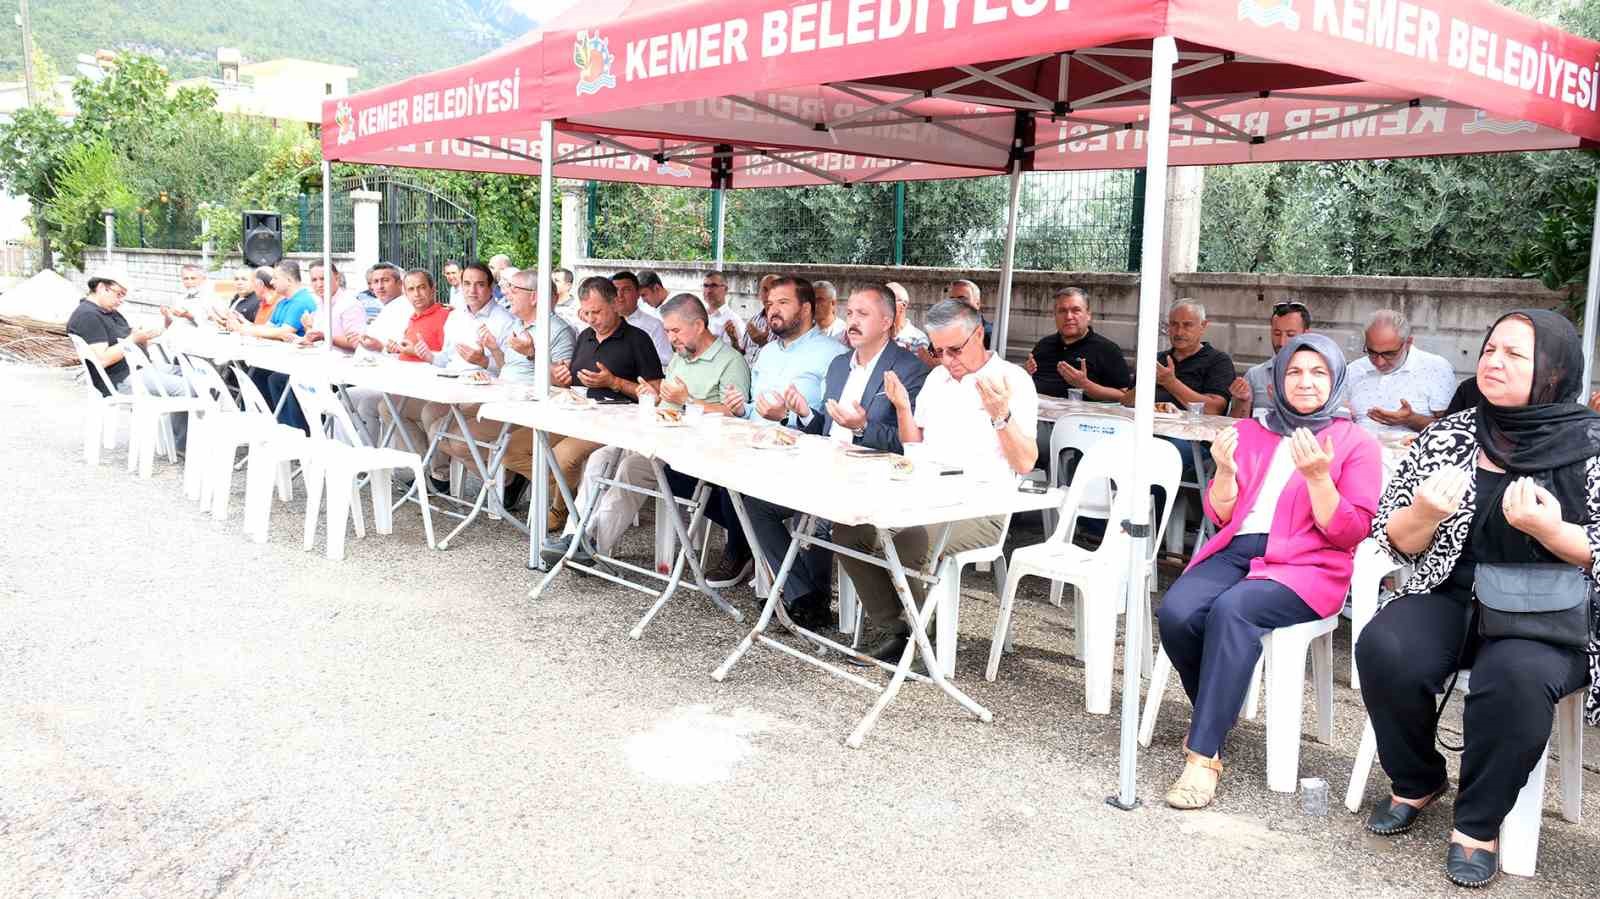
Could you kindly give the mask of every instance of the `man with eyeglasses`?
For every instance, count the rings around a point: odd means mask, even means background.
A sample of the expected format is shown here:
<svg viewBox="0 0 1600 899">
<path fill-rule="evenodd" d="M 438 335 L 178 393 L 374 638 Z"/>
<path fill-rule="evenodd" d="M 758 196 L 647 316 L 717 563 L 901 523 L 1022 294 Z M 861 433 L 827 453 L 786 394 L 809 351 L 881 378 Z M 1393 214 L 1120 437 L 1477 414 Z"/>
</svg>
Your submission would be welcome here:
<svg viewBox="0 0 1600 899">
<path fill-rule="evenodd" d="M 1248 369 L 1243 377 L 1237 378 L 1230 384 L 1228 414 L 1235 418 L 1250 418 L 1257 408 L 1264 410 L 1272 407 L 1272 360 L 1271 356 L 1266 360 Z M 1297 301 L 1285 301 L 1272 306 L 1270 321 L 1270 344 L 1274 355 L 1291 339 L 1312 329 L 1312 317 L 1306 305 Z"/>
<path fill-rule="evenodd" d="M 723 272 L 713 270 L 704 276 L 702 286 L 710 333 L 740 353 L 745 353 L 743 334 L 746 328 L 745 320 L 727 305 L 727 281 Z"/>
<path fill-rule="evenodd" d="M 1027 371 L 981 346 L 981 318 L 969 304 L 948 298 L 931 308 L 926 319 L 932 356 L 942 363 L 930 372 L 914 402 L 906 384 L 891 370 L 883 374 L 884 395 L 895 408 L 899 438 L 907 446 L 920 444 L 928 465 L 935 461 L 961 467 L 968 477 L 997 483 L 995 489 L 1013 489 L 1018 477 L 1031 471 L 1037 459 L 1036 430 L 1039 397 Z M 867 618 L 882 631 L 862 652 L 881 661 L 897 662 L 910 638 L 911 628 L 887 570 L 841 553 L 838 558 L 853 583 Z M 996 544 L 1005 521 L 1003 516 L 959 521 L 951 527 L 944 551 L 947 555 Z M 940 526 L 901 529 L 891 536 L 900 560 L 910 572 L 926 568 Z M 834 526 L 834 543 L 870 555 L 879 547 L 875 526 Z M 928 588 L 920 580 L 908 585 L 919 608 Z"/>
<path fill-rule="evenodd" d="M 1353 362 L 1347 367 L 1347 378 L 1350 384 L 1350 407 L 1354 420 L 1378 437 L 1400 438 L 1419 432 L 1433 422 L 1449 406 L 1456 387 L 1454 371 L 1447 359 L 1414 346 L 1411 323 L 1399 311 L 1383 309 L 1373 313 L 1364 332 L 1364 357 Z"/>
</svg>

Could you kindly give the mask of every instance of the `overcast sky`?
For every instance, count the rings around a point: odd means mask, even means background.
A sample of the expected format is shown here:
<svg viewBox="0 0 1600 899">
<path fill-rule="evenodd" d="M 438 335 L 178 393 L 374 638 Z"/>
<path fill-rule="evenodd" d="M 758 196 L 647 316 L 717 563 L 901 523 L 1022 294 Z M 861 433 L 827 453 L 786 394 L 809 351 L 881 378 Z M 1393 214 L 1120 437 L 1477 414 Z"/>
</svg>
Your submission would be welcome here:
<svg viewBox="0 0 1600 899">
<path fill-rule="evenodd" d="M 532 19 L 544 21 L 565 11 L 576 4 L 577 0 L 509 0 L 510 5 Z"/>
</svg>

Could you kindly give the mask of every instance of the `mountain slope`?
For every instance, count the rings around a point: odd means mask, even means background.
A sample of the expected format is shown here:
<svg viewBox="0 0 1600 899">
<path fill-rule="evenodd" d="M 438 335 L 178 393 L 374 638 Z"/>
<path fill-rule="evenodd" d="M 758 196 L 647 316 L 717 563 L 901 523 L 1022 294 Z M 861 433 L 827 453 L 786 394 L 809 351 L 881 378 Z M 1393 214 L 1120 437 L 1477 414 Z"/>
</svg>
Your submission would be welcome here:
<svg viewBox="0 0 1600 899">
<path fill-rule="evenodd" d="M 145 52 L 160 59 L 175 79 L 216 73 L 215 53 L 219 46 L 238 47 L 247 63 L 283 57 L 298 57 L 359 68 L 355 89 L 369 88 L 412 75 L 463 62 L 490 51 L 537 26 L 502 0 L 285 0 L 230 0 L 222 3 L 197 0 L 29 0 L 35 44 L 50 57 L 58 72 L 70 74 L 76 55 L 102 49 Z M 17 0 L 0 0 L 0 20 L 6 24 L 0 44 L 0 77 L 21 78 L 21 44 L 19 31 L 10 25 L 18 8 Z"/>
</svg>

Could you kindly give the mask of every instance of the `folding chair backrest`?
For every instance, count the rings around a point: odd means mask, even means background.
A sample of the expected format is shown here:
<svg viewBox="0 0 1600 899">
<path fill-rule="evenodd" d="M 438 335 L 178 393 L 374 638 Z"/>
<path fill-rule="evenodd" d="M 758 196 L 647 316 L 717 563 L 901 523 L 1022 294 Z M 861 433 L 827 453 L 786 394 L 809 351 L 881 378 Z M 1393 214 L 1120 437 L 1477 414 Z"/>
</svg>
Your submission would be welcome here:
<svg viewBox="0 0 1600 899">
<path fill-rule="evenodd" d="M 1164 545 L 1164 535 L 1170 521 L 1182 475 L 1182 454 L 1174 444 L 1159 437 L 1151 436 L 1140 449 L 1141 468 L 1147 473 L 1152 486 L 1162 488 L 1165 499 L 1164 507 L 1156 512 L 1159 520 L 1151 522 L 1156 526 L 1153 539 L 1148 545 L 1148 561 L 1154 563 L 1157 554 Z"/>
<path fill-rule="evenodd" d="M 1051 437 L 1051 461 L 1060 460 L 1063 453 L 1070 449 L 1079 455 L 1078 469 L 1082 468 L 1082 459 L 1089 449 L 1109 439 L 1124 437 L 1131 439 L 1133 424 L 1131 420 L 1109 415 L 1075 414 L 1066 416 L 1056 422 Z M 1090 489 L 1082 498 L 1078 507 L 1078 514 L 1083 517 L 1105 519 L 1111 518 L 1111 498 L 1103 483 L 1089 485 Z M 1057 483 L 1076 481 L 1076 475 L 1070 479 L 1056 478 Z"/>
<path fill-rule="evenodd" d="M 80 358 L 80 362 L 84 367 L 88 388 L 99 396 L 100 392 L 95 386 L 96 378 L 105 386 L 106 390 L 115 394 L 115 385 L 101 362 L 97 353 L 78 335 L 69 333 L 69 337 Z"/>
<path fill-rule="evenodd" d="M 1110 518 L 1117 491 L 1128 475 L 1128 462 L 1133 449 L 1133 438 L 1129 435 L 1120 435 L 1096 442 L 1082 453 L 1059 510 L 1059 517 L 1051 541 L 1071 542 L 1079 518 Z M 1126 535 L 1108 523 L 1099 552 L 1125 545 Z M 1103 505 L 1093 505 L 1091 497 L 1100 497 Z"/>
<path fill-rule="evenodd" d="M 233 367 L 241 399 L 247 412 L 273 415 L 274 411 L 272 406 L 261 393 L 243 364 L 235 361 Z"/>
<path fill-rule="evenodd" d="M 209 398 L 215 403 L 218 410 L 225 413 L 240 411 L 226 385 L 209 361 L 203 357 L 180 353 L 178 357 L 178 364 L 199 396 Z"/>
<path fill-rule="evenodd" d="M 307 422 L 313 439 L 337 439 L 352 446 L 361 447 L 366 446 L 364 434 L 354 426 L 348 411 L 329 382 L 311 377 L 303 373 L 290 373 L 289 384 Z"/>
<path fill-rule="evenodd" d="M 134 395 L 141 397 L 165 397 L 165 390 L 159 385 L 159 379 L 151 379 L 158 385 L 153 393 L 143 375 L 145 369 L 152 367 L 152 363 L 141 347 L 126 338 L 118 339 L 118 346 L 122 349 L 130 370 L 128 378 Z"/>
</svg>

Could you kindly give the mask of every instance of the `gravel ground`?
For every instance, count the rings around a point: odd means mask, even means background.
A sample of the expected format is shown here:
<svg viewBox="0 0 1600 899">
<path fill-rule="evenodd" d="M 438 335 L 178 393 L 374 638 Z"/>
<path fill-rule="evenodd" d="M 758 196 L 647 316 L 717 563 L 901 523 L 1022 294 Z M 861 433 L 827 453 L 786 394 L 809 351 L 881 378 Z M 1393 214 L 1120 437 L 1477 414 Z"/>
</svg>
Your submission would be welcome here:
<svg viewBox="0 0 1600 899">
<path fill-rule="evenodd" d="M 1262 725 L 1244 721 L 1234 732 L 1218 803 L 1198 814 L 1169 811 L 1159 799 L 1176 772 L 1188 708 L 1175 684 L 1139 773 L 1140 809 L 1122 813 L 1103 804 L 1117 781 L 1116 720 L 1084 713 L 1082 669 L 1069 659 L 1071 617 L 1032 592 L 1019 607 L 1017 645 L 994 685 L 981 678 L 997 603 L 983 576 L 967 575 L 958 681 L 996 714 L 982 725 L 928 687 L 910 684 L 859 751 L 842 745 L 869 694 L 759 647 L 720 685 L 708 677 L 744 631 L 701 600 L 674 600 L 637 643 L 626 636 L 646 598 L 593 580 L 565 576 L 539 601 L 529 601 L 524 539 L 503 523 L 475 529 L 442 554 L 425 548 L 415 510 L 397 514 L 394 535 L 351 541 L 343 564 L 300 550 L 302 498 L 276 509 L 267 546 L 241 537 L 239 477 L 231 520 L 215 523 L 182 498 L 179 469 L 161 462 L 149 483 L 126 474 L 120 448 L 94 470 L 81 461 L 80 390 L 64 372 L 0 365 L 0 461 L 15 477 L 6 493 L 15 528 L 0 569 L 0 895 L 837 894 L 1083 895 L 1121 889 L 1183 896 L 1455 895 L 1440 872 L 1449 814 L 1434 811 L 1414 833 L 1390 841 L 1369 837 L 1341 804 L 1362 722 L 1340 633 L 1334 745 L 1304 741 L 1300 774 L 1328 779 L 1333 811 L 1315 819 L 1265 788 Z M 1600 894 L 1600 831 L 1591 776 L 1588 823 L 1574 826 L 1556 815 L 1552 776 L 1537 880 L 1502 878 L 1497 895 Z M 1369 796 L 1387 786 L 1375 770 Z"/>
</svg>

